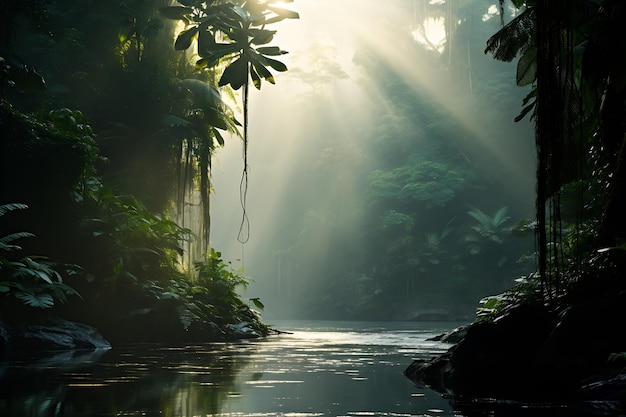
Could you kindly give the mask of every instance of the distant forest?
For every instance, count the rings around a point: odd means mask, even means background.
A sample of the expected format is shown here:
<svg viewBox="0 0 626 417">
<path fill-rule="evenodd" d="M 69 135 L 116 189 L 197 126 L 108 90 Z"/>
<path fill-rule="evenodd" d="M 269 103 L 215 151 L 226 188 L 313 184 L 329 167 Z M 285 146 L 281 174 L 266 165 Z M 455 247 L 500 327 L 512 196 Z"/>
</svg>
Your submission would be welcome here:
<svg viewBox="0 0 626 417">
<path fill-rule="evenodd" d="M 82 1 L 12 0 L 3 5 L 0 35 L 0 310 L 3 316 L 57 315 L 88 323 L 120 339 L 164 336 L 152 323 L 167 327 L 170 337 L 223 337 L 233 323 L 248 323 L 263 335 L 267 330 L 257 311 L 268 305 L 277 317 L 353 319 L 472 319 L 475 312 L 489 314 L 526 299 L 554 302 L 592 280 L 599 267 L 621 268 L 626 222 L 623 215 L 625 105 L 623 7 L 620 1 L 498 1 L 460 0 L 394 3 L 407 19 L 400 22 L 381 20 L 373 30 L 395 34 L 385 48 L 360 44 L 350 60 L 371 90 L 367 129 L 357 124 L 345 132 L 317 125 L 314 136 L 300 138 L 308 159 L 286 193 L 291 199 L 276 207 L 274 231 L 247 260 L 259 275 L 251 276 L 211 244 L 211 229 L 220 214 L 212 212 L 212 169 L 218 149 L 231 140 L 244 144 L 242 183 L 247 186 L 249 94 L 291 76 L 317 87 L 328 75 L 339 85 L 347 75 L 328 58 L 317 62 L 328 72 L 287 68 L 274 38 L 284 20 L 299 18 L 298 13 L 265 1 Z M 489 144 L 513 150 L 537 181 L 522 184 L 512 172 L 511 162 L 486 151 Z M 303 97 L 317 117 L 338 117 L 325 100 L 333 96 L 333 89 L 316 88 Z M 441 44 L 428 43 L 427 21 L 439 23 L 445 34 Z M 596 282 L 603 291 L 624 286 L 612 274 Z M 419 71 L 430 82 L 417 87 L 412 76 Z M 299 197 L 301 188 L 325 192 Z M 381 51 L 402 51 L 394 59 Z M 241 290 L 255 287 L 250 297 Z"/>
</svg>

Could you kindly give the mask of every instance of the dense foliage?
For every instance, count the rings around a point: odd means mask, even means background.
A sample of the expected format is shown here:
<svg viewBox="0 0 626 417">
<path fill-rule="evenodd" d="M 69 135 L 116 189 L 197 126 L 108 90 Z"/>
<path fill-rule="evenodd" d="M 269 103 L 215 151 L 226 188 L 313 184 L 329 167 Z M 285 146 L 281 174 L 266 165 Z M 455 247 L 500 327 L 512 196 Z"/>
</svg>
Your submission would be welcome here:
<svg viewBox="0 0 626 417">
<path fill-rule="evenodd" d="M 226 78 L 234 67 L 246 66 L 254 83 L 258 84 L 257 73 L 270 80 L 265 64 L 286 71 L 280 62 L 264 57 L 280 50 L 276 47 L 249 51 L 249 45 L 270 43 L 274 31 L 250 28 L 298 16 L 294 13 L 275 8 L 262 1 L 181 2 L 176 6 L 167 1 L 74 2 L 41 0 L 27 6 L 15 1 L 3 6 L 3 29 L 0 41 L 0 168 L 2 199 L 0 209 L 0 313 L 3 321 L 14 321 L 32 315 L 58 314 L 96 325 L 110 339 L 151 340 L 213 339 L 228 336 L 232 325 L 245 322 L 262 335 L 267 330 L 251 307 L 263 307 L 257 298 L 245 302 L 237 293 L 248 282 L 241 271 L 234 271 L 208 243 L 209 223 L 210 163 L 214 149 L 225 142 L 220 131 L 238 134 L 240 124 L 221 96 L 230 94 L 216 76 L 223 69 Z M 190 29 L 176 29 L 176 19 L 191 23 L 192 19 L 204 20 L 192 28 L 199 37 L 199 58 L 214 57 L 208 62 L 195 66 L 180 43 L 191 42 Z M 187 206 L 200 206 L 201 219 L 191 219 Z M 48 308 L 47 312 L 34 313 L 31 307 Z M 244 62 L 249 53 L 265 54 Z"/>
<path fill-rule="evenodd" d="M 626 5 L 623 1 L 603 0 L 513 0 L 513 4 L 520 12 L 488 40 L 486 49 L 497 59 L 508 61 L 517 60 L 517 84 L 532 86 L 522 105 L 518 120 L 529 117 L 534 121 L 537 156 L 536 222 L 532 225 L 537 237 L 538 271 L 518 280 L 514 288 L 496 297 L 485 299 L 480 316 L 448 352 L 428 362 L 415 361 L 406 371 L 408 377 L 459 398 L 490 398 L 493 404 L 510 403 L 513 398 L 526 402 L 559 403 L 561 409 L 570 408 L 572 413 L 598 414 L 598 406 L 617 414 L 624 410 L 623 364 L 626 340 L 618 325 L 626 319 L 624 198 L 624 147 L 626 143 L 626 72 L 624 24 Z"/>
<path fill-rule="evenodd" d="M 623 157 L 626 128 L 624 73 L 626 69 L 623 58 L 624 34 L 623 25 L 626 9 L 621 2 L 580 0 L 573 2 L 534 2 L 512 1 L 521 12 L 488 40 L 486 49 L 497 59 L 507 61 L 517 60 L 517 84 L 532 86 L 518 118 L 531 117 L 536 125 L 537 169 L 536 227 L 539 264 L 537 273 L 523 279 L 513 291 L 491 301 L 491 306 L 500 308 L 522 301 L 539 301 L 558 306 L 604 294 L 619 294 L 624 286 L 616 278 L 624 268 L 623 240 L 625 235 L 623 195 L 625 174 Z"/>
</svg>

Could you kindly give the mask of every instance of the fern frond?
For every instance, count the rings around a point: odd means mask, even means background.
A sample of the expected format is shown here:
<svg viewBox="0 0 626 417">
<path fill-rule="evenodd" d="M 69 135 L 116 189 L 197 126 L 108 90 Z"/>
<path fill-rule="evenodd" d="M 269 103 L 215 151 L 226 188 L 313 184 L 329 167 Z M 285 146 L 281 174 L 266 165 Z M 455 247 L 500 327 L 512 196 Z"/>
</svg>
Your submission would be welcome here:
<svg viewBox="0 0 626 417">
<path fill-rule="evenodd" d="M 487 225 L 491 223 L 491 217 L 478 208 L 472 208 L 472 210 L 468 211 L 467 214 L 474 218 L 476 220 L 482 225 Z"/>
<path fill-rule="evenodd" d="M 29 207 L 25 204 L 19 203 L 10 203 L 8 204 L 0 205 L 0 216 L 2 216 L 11 211 L 16 210 L 26 209 Z"/>
<path fill-rule="evenodd" d="M 49 308 L 53 307 L 54 303 L 53 297 L 49 294 L 43 293 L 39 294 L 35 294 L 26 292 L 19 292 L 15 294 L 15 297 L 23 301 L 26 305 L 37 308 Z"/>
<path fill-rule="evenodd" d="M 17 232 L 5 236 L 0 238 L 0 246 L 5 245 L 9 245 L 16 240 L 23 238 L 32 237 L 34 237 L 34 234 L 27 232 Z"/>
<path fill-rule="evenodd" d="M 495 59 L 506 62 L 510 62 L 521 52 L 526 50 L 534 43 L 535 31 L 535 27 L 534 8 L 528 8 L 521 13 L 504 26 L 487 41 L 486 46 L 485 53 L 491 53 Z"/>
<path fill-rule="evenodd" d="M 493 218 L 493 222 L 494 226 L 499 226 L 503 223 L 510 219 L 510 217 L 506 216 L 507 210 L 508 212 L 508 207 L 504 206 L 499 209 L 496 213 Z"/>
</svg>

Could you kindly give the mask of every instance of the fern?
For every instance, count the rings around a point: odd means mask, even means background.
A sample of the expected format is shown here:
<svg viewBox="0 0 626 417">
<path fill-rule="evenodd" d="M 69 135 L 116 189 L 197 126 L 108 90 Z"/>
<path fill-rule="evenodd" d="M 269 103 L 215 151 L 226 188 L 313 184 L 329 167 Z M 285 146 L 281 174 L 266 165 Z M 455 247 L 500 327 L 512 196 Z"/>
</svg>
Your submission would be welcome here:
<svg viewBox="0 0 626 417">
<path fill-rule="evenodd" d="M 511 218 L 508 216 L 506 216 L 507 210 L 508 212 L 508 207 L 504 206 L 506 207 L 501 207 L 496 213 L 493 218 L 492 223 L 492 225 L 496 227 L 500 227 L 503 223 L 509 220 Z"/>
<path fill-rule="evenodd" d="M 476 235 L 470 234 L 465 236 L 465 242 L 471 242 L 469 251 L 473 254 L 479 253 L 481 249 L 479 245 L 480 241 L 484 240 L 500 244 L 503 243 L 501 236 L 506 230 L 503 225 L 511 218 L 505 214 L 508 212 L 508 207 L 500 207 L 492 217 L 476 207 L 466 213 L 476 220 L 478 223 L 470 227 L 471 230 L 476 233 Z"/>
<path fill-rule="evenodd" d="M 8 204 L 0 205 L 0 216 L 2 216 L 11 211 L 16 210 L 26 209 L 29 207 L 25 204 L 19 203 L 10 203 Z"/>
<path fill-rule="evenodd" d="M 26 256 L 18 260 L 12 260 L 6 255 L 10 252 L 21 250 L 20 246 L 13 243 L 19 239 L 33 237 L 33 233 L 25 232 L 18 232 L 0 237 L 0 266 L 2 270 L 2 277 L 7 280 L 0 282 L 0 295 L 5 296 L 13 296 L 28 306 L 36 308 L 51 308 L 57 300 L 65 303 L 68 295 L 79 295 L 74 289 L 63 283 L 60 271 L 69 275 L 77 273 L 81 268 L 76 265 L 67 265 L 54 263 L 41 256 Z M 0 217 L 14 210 L 28 209 L 27 205 L 19 203 L 12 203 L 0 205 Z"/>
<path fill-rule="evenodd" d="M 23 301 L 26 305 L 37 308 L 51 308 L 54 304 L 54 299 L 50 294 L 44 293 L 35 294 L 31 293 L 23 292 L 19 292 L 15 294 L 15 297 Z"/>
<path fill-rule="evenodd" d="M 535 19 L 535 13 L 534 8 L 527 8 L 502 28 L 487 41 L 485 53 L 491 53 L 496 60 L 507 62 L 511 62 L 519 54 L 524 52 L 529 49 L 534 41 Z"/>
</svg>

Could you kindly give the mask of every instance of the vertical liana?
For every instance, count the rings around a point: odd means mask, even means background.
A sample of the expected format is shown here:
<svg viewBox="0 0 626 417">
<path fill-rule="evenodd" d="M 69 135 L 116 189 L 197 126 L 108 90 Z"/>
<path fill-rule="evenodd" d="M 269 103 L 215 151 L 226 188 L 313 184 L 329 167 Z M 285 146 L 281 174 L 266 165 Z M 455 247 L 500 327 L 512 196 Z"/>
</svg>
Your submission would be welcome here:
<svg viewBox="0 0 626 417">
<path fill-rule="evenodd" d="M 249 94 L 249 79 L 247 78 L 243 86 L 243 164 L 242 175 L 240 185 L 240 201 L 242 209 L 242 218 L 237 239 L 240 243 L 244 244 L 249 240 L 250 234 L 250 226 L 247 214 L 247 202 L 248 180 L 248 116 Z M 246 65 L 250 66 L 250 62 Z"/>
<path fill-rule="evenodd" d="M 561 162 L 566 139 L 564 126 L 569 120 L 569 114 L 563 98 L 564 89 L 568 82 L 567 60 L 560 54 L 564 51 L 563 37 L 568 31 L 563 26 L 564 18 L 567 8 L 561 1 L 549 0 L 536 0 L 537 91 L 536 130 L 535 135 L 537 154 L 537 189 L 536 204 L 538 259 L 542 290 L 543 295 L 551 298 L 558 289 L 560 270 L 559 262 L 560 258 L 560 190 L 563 180 Z"/>
</svg>

